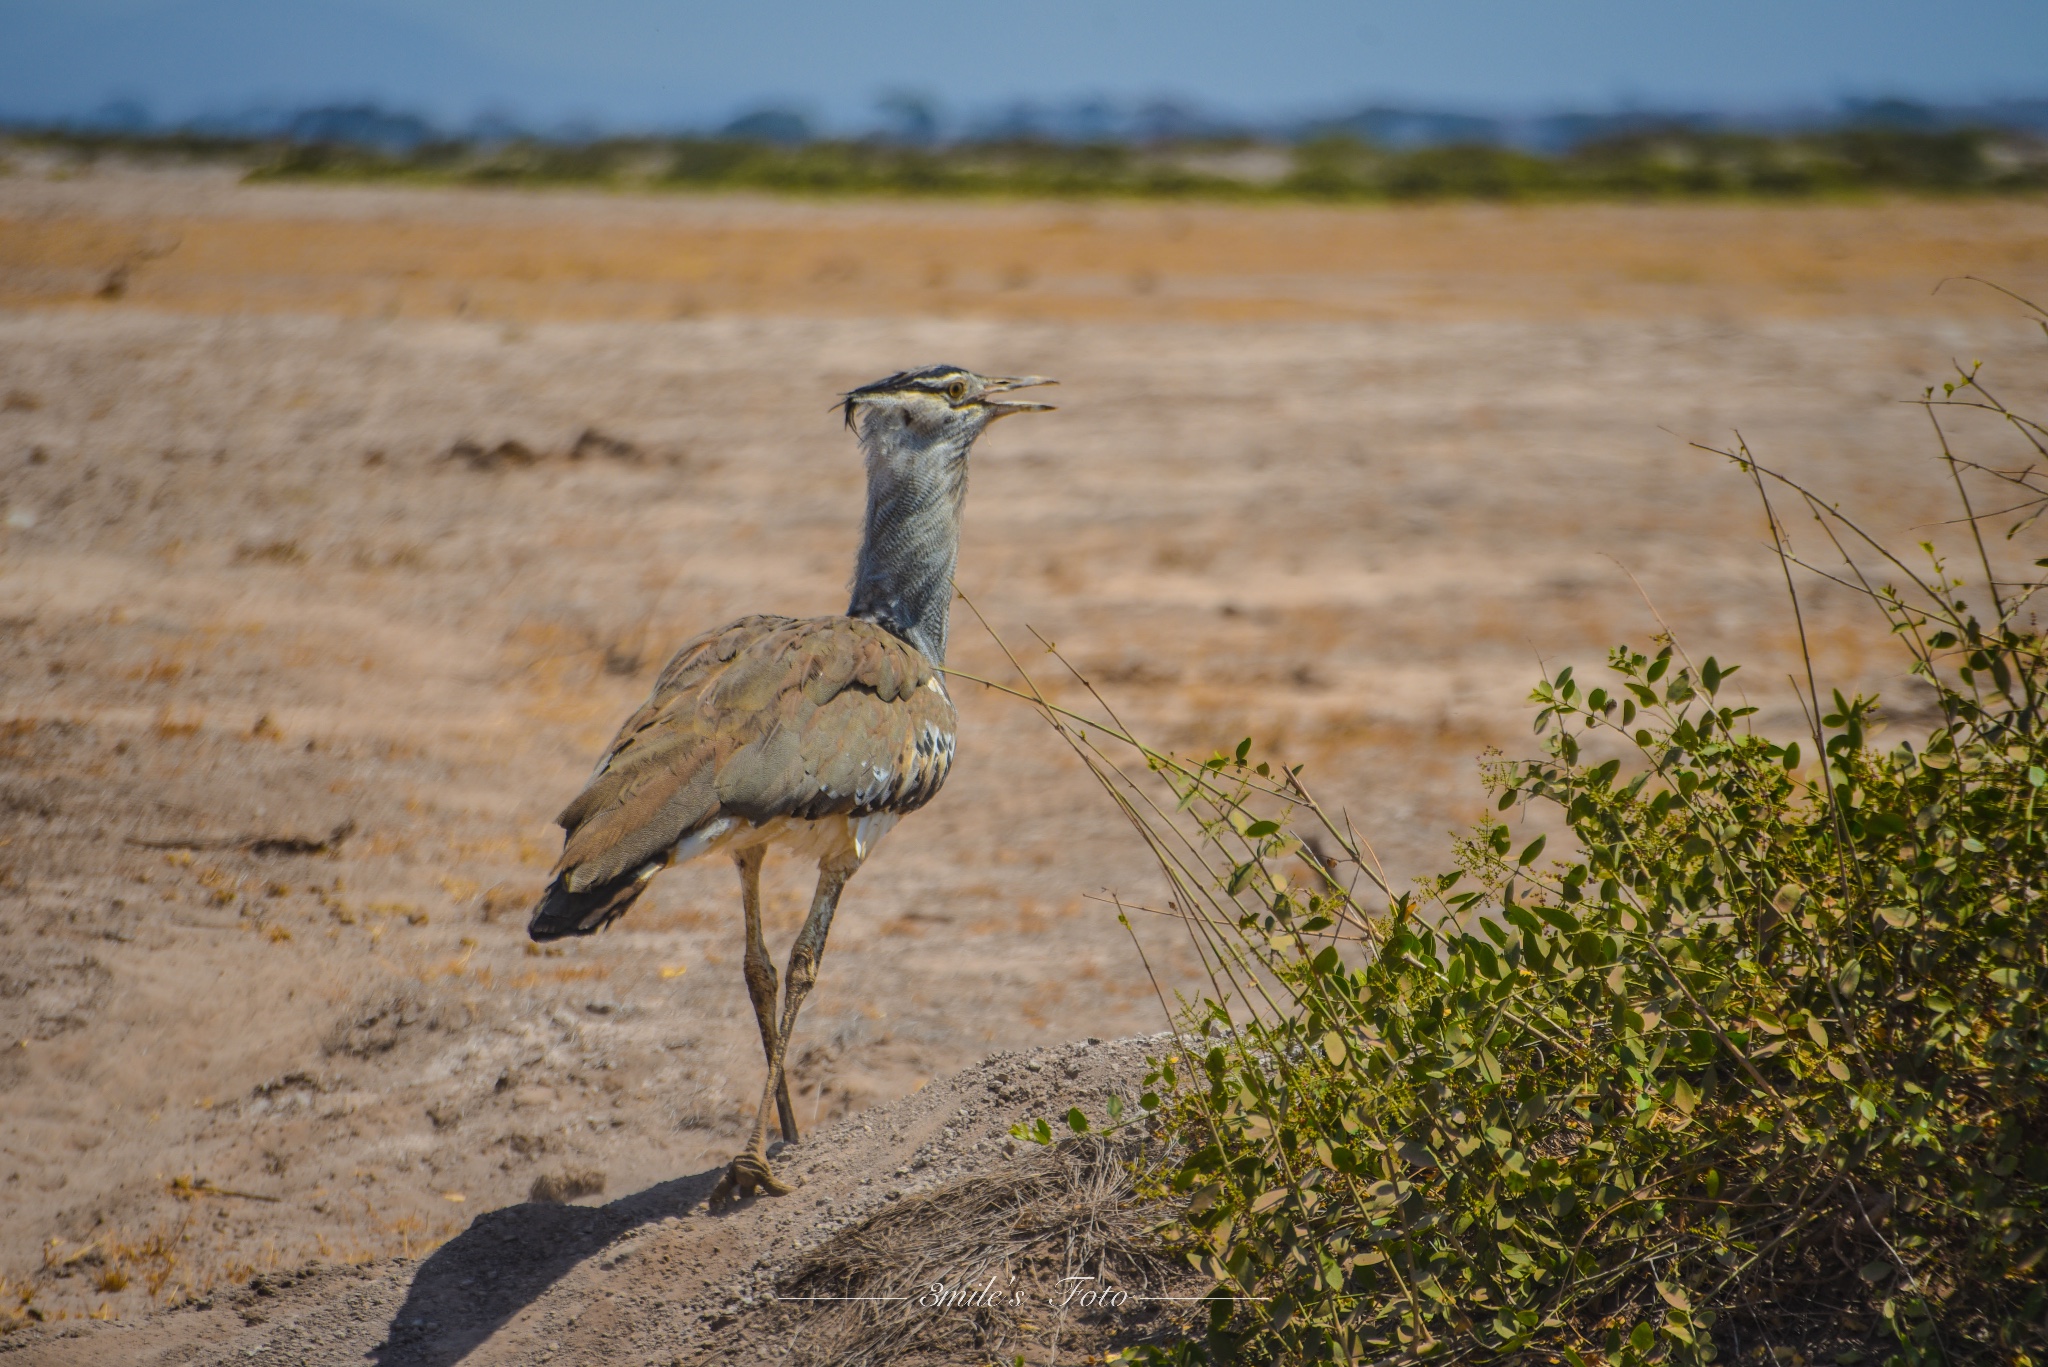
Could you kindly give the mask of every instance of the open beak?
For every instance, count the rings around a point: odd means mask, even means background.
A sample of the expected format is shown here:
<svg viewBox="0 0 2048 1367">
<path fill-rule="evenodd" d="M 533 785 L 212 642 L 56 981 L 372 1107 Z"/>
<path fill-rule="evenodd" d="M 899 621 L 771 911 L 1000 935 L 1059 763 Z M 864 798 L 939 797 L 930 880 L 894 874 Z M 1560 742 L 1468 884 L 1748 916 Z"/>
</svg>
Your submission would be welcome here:
<svg viewBox="0 0 2048 1367">
<path fill-rule="evenodd" d="M 1020 377 L 990 377 L 978 402 L 998 418 L 1021 412 L 1053 411 L 1054 405 L 1033 401 L 1000 399 L 993 396 L 1032 387 L 1058 384 L 1057 380 L 1034 376 Z"/>
</svg>

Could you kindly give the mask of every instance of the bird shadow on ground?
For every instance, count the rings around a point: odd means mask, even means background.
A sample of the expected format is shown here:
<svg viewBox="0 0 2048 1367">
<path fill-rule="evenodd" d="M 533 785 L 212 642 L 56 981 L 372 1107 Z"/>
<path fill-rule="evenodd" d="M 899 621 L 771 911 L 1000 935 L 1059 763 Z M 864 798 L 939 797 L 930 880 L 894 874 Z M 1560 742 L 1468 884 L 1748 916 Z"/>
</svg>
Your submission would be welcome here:
<svg viewBox="0 0 2048 1367">
<path fill-rule="evenodd" d="M 598 1207 L 531 1202 L 488 1212 L 421 1262 L 383 1341 L 366 1355 L 381 1367 L 452 1367 L 545 1293 L 555 1282 L 635 1228 L 684 1213 L 706 1201 L 724 1168 L 722 1164 L 705 1172 L 666 1181 Z"/>
</svg>

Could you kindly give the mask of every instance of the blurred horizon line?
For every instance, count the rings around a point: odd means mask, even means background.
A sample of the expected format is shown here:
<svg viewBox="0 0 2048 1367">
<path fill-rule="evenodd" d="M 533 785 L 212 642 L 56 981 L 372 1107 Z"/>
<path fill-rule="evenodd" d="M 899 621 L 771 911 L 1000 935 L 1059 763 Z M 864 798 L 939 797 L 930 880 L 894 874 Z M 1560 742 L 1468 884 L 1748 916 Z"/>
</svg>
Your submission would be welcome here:
<svg viewBox="0 0 2048 1367">
<path fill-rule="evenodd" d="M 439 119 L 399 102 L 371 98 L 257 102 L 181 118 L 160 118 L 142 99 L 114 98 L 81 115 L 40 115 L 0 108 L 0 133 L 330 143 L 404 154 L 435 143 L 590 143 L 644 139 L 725 139 L 791 146 L 835 140 L 935 148 L 982 143 L 1033 141 L 1067 144 L 1263 143 L 1287 145 L 1337 134 L 1394 150 L 1475 144 L 1542 154 L 1568 153 L 1590 142 L 1660 132 L 1786 136 L 1864 129 L 1922 133 L 1980 130 L 2048 138 L 2048 95 L 1949 102 L 1879 96 L 1772 105 L 1656 105 L 1628 102 L 1512 112 L 1486 112 L 1454 104 L 1358 99 L 1316 113 L 1258 118 L 1234 115 L 1177 96 L 1020 101 L 955 115 L 926 97 L 893 91 L 877 98 L 872 119 L 827 121 L 797 102 L 762 100 L 723 120 L 528 120 L 508 110 L 483 110 L 465 120 Z"/>
</svg>

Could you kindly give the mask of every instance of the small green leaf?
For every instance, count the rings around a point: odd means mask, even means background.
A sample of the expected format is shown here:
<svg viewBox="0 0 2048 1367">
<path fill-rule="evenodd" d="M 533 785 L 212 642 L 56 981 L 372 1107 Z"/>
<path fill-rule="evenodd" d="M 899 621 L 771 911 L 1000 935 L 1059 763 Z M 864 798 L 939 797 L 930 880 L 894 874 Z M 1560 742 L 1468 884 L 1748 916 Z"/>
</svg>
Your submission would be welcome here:
<svg viewBox="0 0 2048 1367">
<path fill-rule="evenodd" d="M 1258 839 L 1275 834 L 1280 828 L 1277 822 L 1269 820 L 1261 820 L 1253 823 L 1245 829 L 1245 835 L 1251 839 Z"/>
<path fill-rule="evenodd" d="M 1112 1125 L 1119 1123 L 1124 1113 L 1125 1107 L 1122 1099 L 1119 1094 L 1111 1093 L 1108 1098 L 1106 1107 L 1109 1120 Z"/>
<path fill-rule="evenodd" d="M 1066 1115 L 1066 1121 L 1070 1129 L 1076 1134 L 1084 1134 L 1089 1131 L 1090 1125 L 1086 1115 L 1077 1107 L 1071 1107 Z"/>
<path fill-rule="evenodd" d="M 1540 856 L 1547 842 L 1547 836 L 1539 835 L 1536 839 L 1529 843 L 1520 854 L 1517 861 L 1520 866 L 1526 866 Z"/>
<path fill-rule="evenodd" d="M 1344 1063 L 1347 1056 L 1347 1048 L 1341 1035 L 1333 1031 L 1324 1033 L 1322 1043 L 1325 1055 L 1333 1065 L 1341 1067 Z"/>
</svg>

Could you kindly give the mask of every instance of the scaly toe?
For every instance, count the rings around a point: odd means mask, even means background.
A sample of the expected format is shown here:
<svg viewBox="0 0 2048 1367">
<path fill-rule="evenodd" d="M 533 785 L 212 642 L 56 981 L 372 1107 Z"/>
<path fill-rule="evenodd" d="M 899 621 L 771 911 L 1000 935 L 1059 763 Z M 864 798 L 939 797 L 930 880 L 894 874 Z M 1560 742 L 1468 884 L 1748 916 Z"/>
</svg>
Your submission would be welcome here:
<svg viewBox="0 0 2048 1367">
<path fill-rule="evenodd" d="M 709 1204 L 715 1208 L 727 1201 L 750 1197 L 758 1191 L 777 1196 L 786 1195 L 791 1189 L 776 1178 L 765 1157 L 751 1151 L 735 1156 L 712 1193 Z"/>
<path fill-rule="evenodd" d="M 791 1189 L 777 1178 L 764 1156 L 749 1152 L 735 1157 L 731 1169 L 736 1175 L 741 1191 L 745 1194 L 751 1194 L 756 1190 L 772 1195 L 787 1195 Z"/>
</svg>

